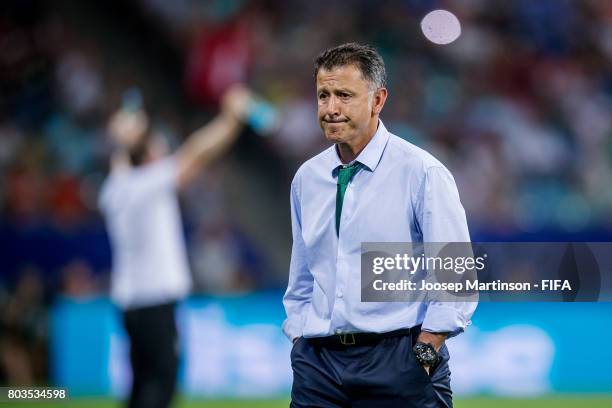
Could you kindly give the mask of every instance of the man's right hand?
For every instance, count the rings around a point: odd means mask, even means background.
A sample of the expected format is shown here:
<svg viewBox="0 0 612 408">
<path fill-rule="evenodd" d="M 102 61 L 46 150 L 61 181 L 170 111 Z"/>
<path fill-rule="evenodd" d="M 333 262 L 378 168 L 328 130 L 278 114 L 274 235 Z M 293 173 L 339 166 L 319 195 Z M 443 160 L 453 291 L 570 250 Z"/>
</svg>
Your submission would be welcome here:
<svg viewBox="0 0 612 408">
<path fill-rule="evenodd" d="M 221 103 L 222 112 L 227 115 L 232 117 L 237 120 L 244 122 L 249 113 L 249 109 L 253 99 L 252 94 L 247 87 L 241 84 L 234 84 L 223 95 Z"/>
</svg>

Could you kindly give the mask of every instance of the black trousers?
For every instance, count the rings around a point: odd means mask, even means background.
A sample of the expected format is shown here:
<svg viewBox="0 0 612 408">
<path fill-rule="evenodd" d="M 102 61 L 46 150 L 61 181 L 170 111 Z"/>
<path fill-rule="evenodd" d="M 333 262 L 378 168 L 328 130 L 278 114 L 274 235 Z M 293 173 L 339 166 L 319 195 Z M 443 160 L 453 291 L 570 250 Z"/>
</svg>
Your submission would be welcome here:
<svg viewBox="0 0 612 408">
<path fill-rule="evenodd" d="M 128 404 L 128 408 L 167 408 L 170 404 L 175 391 L 178 365 L 178 349 L 177 332 L 175 318 L 175 303 L 159 305 L 129 310 L 124 312 L 124 322 L 130 342 L 130 359 L 133 375 L 133 384 Z"/>
<path fill-rule="evenodd" d="M 372 408 L 452 408 L 452 392 L 450 386 L 450 370 L 448 366 L 449 354 L 445 345 L 439 350 L 442 358 L 429 376 L 415 358 L 412 348 L 417 336 L 416 333 L 408 336 L 383 339 L 373 345 L 361 346 L 325 347 L 303 338 L 298 339 L 291 352 L 291 361 L 294 376 L 291 397 L 291 408 L 331 408 L 335 407 Z"/>
</svg>

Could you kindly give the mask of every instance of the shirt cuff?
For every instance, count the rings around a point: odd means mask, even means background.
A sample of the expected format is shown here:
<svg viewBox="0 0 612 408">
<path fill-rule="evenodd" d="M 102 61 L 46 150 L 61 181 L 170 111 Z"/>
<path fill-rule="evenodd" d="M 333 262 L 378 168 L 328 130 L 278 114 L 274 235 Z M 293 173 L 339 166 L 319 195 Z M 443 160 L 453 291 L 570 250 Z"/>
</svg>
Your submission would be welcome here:
<svg viewBox="0 0 612 408">
<path fill-rule="evenodd" d="M 282 326 L 282 329 L 287 338 L 291 341 L 297 337 L 301 337 L 303 332 L 302 325 L 302 320 L 300 316 L 294 316 L 285 320 Z"/>
<path fill-rule="evenodd" d="M 460 334 L 471 322 L 461 311 L 453 307 L 437 304 L 430 304 L 427 309 L 425 317 L 423 321 L 421 330 L 436 333 L 448 333 L 449 338 Z"/>
</svg>

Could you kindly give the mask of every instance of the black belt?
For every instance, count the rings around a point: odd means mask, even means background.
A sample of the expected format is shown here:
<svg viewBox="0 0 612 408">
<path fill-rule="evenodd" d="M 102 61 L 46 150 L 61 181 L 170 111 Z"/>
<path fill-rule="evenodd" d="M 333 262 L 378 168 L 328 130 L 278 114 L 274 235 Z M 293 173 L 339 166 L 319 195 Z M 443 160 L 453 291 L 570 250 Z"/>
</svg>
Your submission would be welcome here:
<svg viewBox="0 0 612 408">
<path fill-rule="evenodd" d="M 314 345 L 333 348 L 342 348 L 350 346 L 374 345 L 384 339 L 417 335 L 420 333 L 420 325 L 412 328 L 401 329 L 389 332 L 381 333 L 370 333 L 366 332 L 358 333 L 346 333 L 323 337 L 306 338 L 307 341 Z"/>
</svg>

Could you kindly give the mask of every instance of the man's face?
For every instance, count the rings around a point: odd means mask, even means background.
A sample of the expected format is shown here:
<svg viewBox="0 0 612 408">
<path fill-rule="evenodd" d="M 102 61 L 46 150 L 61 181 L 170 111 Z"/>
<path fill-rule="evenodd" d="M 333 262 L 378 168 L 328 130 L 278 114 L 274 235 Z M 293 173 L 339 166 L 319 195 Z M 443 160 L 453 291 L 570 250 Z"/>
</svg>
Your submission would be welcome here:
<svg viewBox="0 0 612 408">
<path fill-rule="evenodd" d="M 374 91 L 370 88 L 370 84 L 363 76 L 360 70 L 354 65 L 347 65 L 329 70 L 319 69 L 316 80 L 318 107 L 318 117 L 320 125 L 327 139 L 335 143 L 349 143 L 368 135 L 369 130 L 377 126 L 378 114 L 373 109 L 373 99 Z"/>
</svg>

